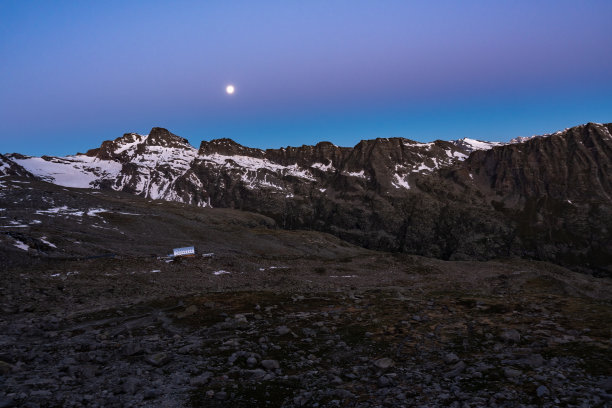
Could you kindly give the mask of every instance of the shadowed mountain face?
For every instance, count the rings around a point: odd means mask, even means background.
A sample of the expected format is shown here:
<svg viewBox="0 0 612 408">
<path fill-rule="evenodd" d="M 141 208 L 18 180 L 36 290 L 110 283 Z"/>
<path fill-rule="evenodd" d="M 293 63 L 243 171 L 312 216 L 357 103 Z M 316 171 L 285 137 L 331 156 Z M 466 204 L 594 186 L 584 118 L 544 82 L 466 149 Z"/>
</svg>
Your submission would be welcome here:
<svg viewBox="0 0 612 408">
<path fill-rule="evenodd" d="M 364 140 L 352 148 L 339 147 L 325 141 L 316 145 L 263 150 L 242 146 L 229 139 L 204 141 L 197 150 L 184 139 L 160 128 L 153 128 L 149 135 L 126 134 L 97 148 L 76 156 L 35 158 L 13 154 L 0 157 L 13 174 L 30 173 L 46 181 L 65 186 L 117 190 L 148 198 L 179 202 L 200 206 L 235 208 L 259 213 L 272 218 L 282 228 L 320 230 L 368 248 L 405 252 L 450 260 L 475 259 L 481 260 L 509 256 L 518 256 L 550 261 L 584 271 L 612 274 L 612 163 L 612 124 L 594 124 L 590 123 L 550 135 L 518 140 L 509 144 L 474 141 L 469 139 L 420 143 L 400 138 Z"/>
<path fill-rule="evenodd" d="M 465 168 L 479 178 L 484 188 L 490 187 L 491 191 L 507 200 L 519 201 L 532 197 L 547 197 L 558 200 L 593 200 L 612 201 L 612 139 L 611 135 L 612 124 L 602 125 L 588 124 L 543 138 L 535 138 L 522 143 L 509 145 L 484 151 L 475 152 L 466 160 Z"/>
</svg>

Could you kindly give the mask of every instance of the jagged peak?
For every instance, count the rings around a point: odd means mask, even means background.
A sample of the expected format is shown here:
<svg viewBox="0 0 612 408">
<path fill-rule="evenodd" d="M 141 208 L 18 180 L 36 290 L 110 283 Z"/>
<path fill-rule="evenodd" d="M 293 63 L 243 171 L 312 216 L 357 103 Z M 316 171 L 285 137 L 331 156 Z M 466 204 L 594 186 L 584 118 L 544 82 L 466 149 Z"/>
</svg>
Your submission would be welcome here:
<svg viewBox="0 0 612 408">
<path fill-rule="evenodd" d="M 319 142 L 314 146 L 322 148 L 323 147 L 335 147 L 333 148 L 340 147 L 328 141 L 322 141 L 320 142 Z"/>
<path fill-rule="evenodd" d="M 202 141 L 202 144 L 219 145 L 226 145 L 242 147 L 246 147 L 236 142 L 233 139 L 229 138 L 216 138 L 218 139 L 213 139 L 209 141 Z"/>
<path fill-rule="evenodd" d="M 118 156 L 123 155 L 133 151 L 141 151 L 147 146 L 153 146 L 188 149 L 195 149 L 190 145 L 188 140 L 174 134 L 163 128 L 157 127 L 153 127 L 148 135 L 145 135 L 133 132 L 125 133 L 121 136 L 113 140 L 107 140 L 103 142 L 99 148 L 88 150 L 85 154 L 86 156 L 95 157 L 102 160 L 115 160 Z"/>
<path fill-rule="evenodd" d="M 115 155 L 119 154 L 128 149 L 129 147 L 140 143 L 147 138 L 147 135 L 142 135 L 132 132 L 130 133 L 124 133 L 123 135 L 112 140 L 103 141 L 100 147 L 88 150 L 84 155 L 91 157 L 97 157 L 98 159 L 109 160 L 113 159 Z"/>
<path fill-rule="evenodd" d="M 198 153 L 200 156 L 204 156 L 213 154 L 230 155 L 240 155 L 257 157 L 261 157 L 265 154 L 264 151 L 259 149 L 246 147 L 229 138 L 220 138 L 218 139 L 214 139 L 210 141 L 202 141 Z"/>
<path fill-rule="evenodd" d="M 187 139 L 176 135 L 164 128 L 158 127 L 153 127 L 145 141 L 146 145 L 152 146 L 173 147 L 192 147 Z"/>
<path fill-rule="evenodd" d="M 570 127 L 555 132 L 538 135 L 526 136 L 525 137 L 521 136 L 511 139 L 509 143 L 512 144 L 519 143 L 523 143 L 534 139 L 565 135 L 572 132 L 578 131 L 582 129 L 586 129 L 603 130 L 609 132 L 612 127 L 612 123 L 603 123 L 589 122 L 586 123 Z"/>
</svg>

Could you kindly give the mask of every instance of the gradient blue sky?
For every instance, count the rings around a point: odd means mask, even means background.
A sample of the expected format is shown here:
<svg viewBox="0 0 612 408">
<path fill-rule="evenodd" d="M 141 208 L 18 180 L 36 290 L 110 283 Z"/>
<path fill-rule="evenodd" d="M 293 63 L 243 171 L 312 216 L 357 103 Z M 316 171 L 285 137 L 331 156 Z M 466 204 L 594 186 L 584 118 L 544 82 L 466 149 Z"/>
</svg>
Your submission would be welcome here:
<svg viewBox="0 0 612 408">
<path fill-rule="evenodd" d="M 126 132 L 146 133 L 154 126 L 162 126 L 190 140 L 197 147 L 200 141 L 228 136 L 245 145 L 265 148 L 316 143 L 322 139 L 350 147 L 362 139 L 399 136 L 421 141 L 467 137 L 494 140 L 545 133 L 587 122 L 611 122 L 612 114 L 612 1 L 517 0 L 513 1 L 327 1 L 18 1 L 6 0 L 0 3 L 0 151 L 30 154 L 69 154 L 95 147 Z M 236 85 L 236 93 L 230 97 L 223 92 L 227 83 Z"/>
</svg>

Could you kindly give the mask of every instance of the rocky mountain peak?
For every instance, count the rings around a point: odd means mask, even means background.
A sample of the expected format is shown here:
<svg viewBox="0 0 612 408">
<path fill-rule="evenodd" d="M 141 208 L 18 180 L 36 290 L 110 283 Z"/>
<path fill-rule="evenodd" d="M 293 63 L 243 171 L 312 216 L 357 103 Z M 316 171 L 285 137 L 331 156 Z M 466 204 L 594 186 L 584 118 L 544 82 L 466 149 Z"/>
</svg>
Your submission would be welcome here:
<svg viewBox="0 0 612 408">
<path fill-rule="evenodd" d="M 201 156 L 206 156 L 216 154 L 227 156 L 247 156 L 260 158 L 264 156 L 264 152 L 259 149 L 246 147 L 228 138 L 222 138 L 218 139 L 214 139 L 210 141 L 202 141 L 198 153 Z"/>
<path fill-rule="evenodd" d="M 148 135 L 143 135 L 135 133 L 127 133 L 113 140 L 104 141 L 99 148 L 91 149 L 84 154 L 90 157 L 95 157 L 101 160 L 128 161 L 133 154 L 141 154 L 145 152 L 146 147 L 163 147 L 185 149 L 192 149 L 192 147 L 186 139 L 176 135 L 163 128 L 157 127 L 153 127 Z"/>
<path fill-rule="evenodd" d="M 189 141 L 185 138 L 176 135 L 164 128 L 158 127 L 153 127 L 145 141 L 145 145 L 151 146 L 170 147 L 181 148 L 190 147 Z"/>
<path fill-rule="evenodd" d="M 115 160 L 120 153 L 125 150 L 128 146 L 132 146 L 142 142 L 147 137 L 136 133 L 126 133 L 119 137 L 113 140 L 109 140 L 102 142 L 101 147 L 88 150 L 84 155 L 91 157 L 95 157 L 101 160 Z"/>
</svg>

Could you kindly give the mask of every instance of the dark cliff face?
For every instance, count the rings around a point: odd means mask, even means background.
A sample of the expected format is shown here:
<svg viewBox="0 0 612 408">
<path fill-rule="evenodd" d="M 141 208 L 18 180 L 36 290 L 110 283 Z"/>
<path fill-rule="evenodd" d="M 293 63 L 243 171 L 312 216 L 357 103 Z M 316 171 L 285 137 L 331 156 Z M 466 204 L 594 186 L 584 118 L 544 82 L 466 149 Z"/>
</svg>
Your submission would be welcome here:
<svg viewBox="0 0 612 408">
<path fill-rule="evenodd" d="M 467 147 L 443 141 L 422 144 L 399 138 L 362 141 L 353 148 L 341 148 L 328 143 L 284 149 L 253 150 L 225 141 L 204 142 L 199 153 L 252 156 L 287 166 L 295 165 L 310 169 L 313 179 L 302 179 L 263 168 L 251 173 L 230 167 L 215 167 L 206 162 L 193 163 L 192 170 L 205 187 L 199 192 L 209 197 L 215 206 L 232 207 L 263 213 L 273 218 L 284 228 L 310 228 L 329 232 L 365 247 L 406 252 L 446 259 L 486 259 L 508 256 L 521 256 L 550 261 L 579 269 L 612 275 L 612 243 L 611 170 L 612 150 L 611 125 L 586 124 L 554 135 L 529 139 L 522 143 L 498 146 L 491 149 L 472 152 L 464 162 L 460 160 L 469 152 Z M 249 175 L 279 188 L 251 188 L 244 178 Z M 324 172 L 319 165 L 328 166 Z"/>
<path fill-rule="evenodd" d="M 439 167 L 451 165 L 465 156 L 462 150 L 451 143 L 442 141 L 425 144 L 399 138 L 362 141 L 353 148 L 339 147 L 327 142 L 321 142 L 316 145 L 262 150 L 245 147 L 229 139 L 219 139 L 202 143 L 199 150 L 199 161 L 194 162 L 193 171 L 198 174 L 206 174 L 203 179 L 208 179 L 210 172 L 223 172 L 230 178 L 235 178 L 241 173 L 234 168 L 215 169 L 202 169 L 210 167 L 210 162 L 222 156 L 229 160 L 238 160 L 238 156 L 265 160 L 273 167 L 277 165 L 299 169 L 309 173 L 311 177 L 296 179 L 292 172 L 275 171 L 260 168 L 249 171 L 249 176 L 261 180 L 269 180 L 271 184 L 281 187 L 292 194 L 314 181 L 318 189 L 336 188 L 341 193 L 368 190 L 381 194 L 404 195 L 416 174 L 433 172 Z M 227 183 L 239 187 L 240 183 L 231 183 Z M 216 185 L 213 190 L 219 191 Z"/>
<path fill-rule="evenodd" d="M 209 142 L 205 141 L 201 142 L 198 154 L 202 156 L 217 154 L 225 156 L 246 156 L 258 158 L 263 158 L 265 155 L 264 151 L 243 146 L 228 138 L 223 138 L 219 139 L 216 139 Z"/>
<path fill-rule="evenodd" d="M 550 261 L 584 271 L 593 271 L 612 276 L 612 125 L 590 123 L 548 136 L 528 139 L 523 142 L 472 153 L 468 159 L 457 168 L 444 172 L 444 179 L 449 191 L 456 191 L 460 201 L 467 202 L 467 197 L 478 197 L 479 201 L 495 209 L 497 215 L 510 229 L 513 236 L 512 253 L 521 256 Z"/>
<path fill-rule="evenodd" d="M 523 201 L 531 198 L 546 197 L 559 200 L 612 200 L 612 138 L 610 134 L 611 125 L 602 125 L 590 123 L 546 137 L 535 138 L 522 143 L 499 147 L 486 151 L 476 151 L 465 161 L 465 168 L 483 184 L 483 190 L 490 189 L 491 193 L 502 197 L 508 201 Z"/>
<path fill-rule="evenodd" d="M 280 149 L 266 149 L 266 157 L 273 161 L 282 165 L 287 165 L 298 164 L 299 166 L 308 167 L 318 162 L 323 165 L 336 167 L 341 166 L 348 154 L 353 149 L 344 147 L 339 147 L 329 142 L 321 142 L 313 146 L 305 145 L 298 147 L 288 147 Z"/>
</svg>

